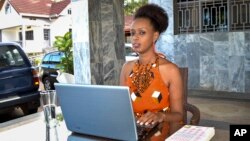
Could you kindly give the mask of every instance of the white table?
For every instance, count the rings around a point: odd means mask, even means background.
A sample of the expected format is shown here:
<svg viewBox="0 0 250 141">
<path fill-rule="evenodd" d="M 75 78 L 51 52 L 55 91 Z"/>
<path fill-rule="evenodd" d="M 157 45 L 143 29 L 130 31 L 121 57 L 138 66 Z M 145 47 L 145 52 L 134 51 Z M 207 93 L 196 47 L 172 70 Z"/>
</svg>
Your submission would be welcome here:
<svg viewBox="0 0 250 141">
<path fill-rule="evenodd" d="M 46 141 L 46 127 L 44 119 L 44 115 L 43 112 L 39 112 L 34 114 L 23 117 L 16 119 L 0 124 L 0 141 Z M 64 122 L 60 122 L 60 124 L 57 128 L 59 141 L 67 141 L 68 136 L 72 133 L 71 132 L 67 130 L 66 126 Z"/>
</svg>

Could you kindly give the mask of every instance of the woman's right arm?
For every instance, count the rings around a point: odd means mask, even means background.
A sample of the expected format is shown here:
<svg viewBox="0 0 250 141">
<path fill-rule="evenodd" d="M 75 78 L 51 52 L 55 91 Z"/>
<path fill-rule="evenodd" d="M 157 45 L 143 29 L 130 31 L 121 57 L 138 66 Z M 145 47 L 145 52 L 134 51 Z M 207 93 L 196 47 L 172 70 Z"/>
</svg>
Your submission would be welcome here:
<svg viewBox="0 0 250 141">
<path fill-rule="evenodd" d="M 127 63 L 124 63 L 122 69 L 121 68 L 120 79 L 120 84 L 121 86 L 125 86 L 126 82 L 125 72 L 126 64 Z"/>
<path fill-rule="evenodd" d="M 131 61 L 127 62 L 126 61 L 123 65 L 120 75 L 120 85 L 122 86 L 126 86 L 127 85 L 126 82 L 130 72 L 132 71 L 133 62 Z"/>
</svg>

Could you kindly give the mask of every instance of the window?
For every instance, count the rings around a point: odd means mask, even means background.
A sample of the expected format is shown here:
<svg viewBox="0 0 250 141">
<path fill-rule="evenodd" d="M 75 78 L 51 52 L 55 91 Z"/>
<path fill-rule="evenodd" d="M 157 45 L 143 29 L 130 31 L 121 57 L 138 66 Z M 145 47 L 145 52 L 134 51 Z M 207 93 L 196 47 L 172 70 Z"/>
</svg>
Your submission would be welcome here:
<svg viewBox="0 0 250 141">
<path fill-rule="evenodd" d="M 44 29 L 44 40 L 50 40 L 50 29 Z"/>
<path fill-rule="evenodd" d="M 230 18 L 231 16 L 230 22 L 231 22 L 230 26 L 230 30 L 232 31 L 245 30 L 250 29 L 250 0 L 230 0 Z"/>
<path fill-rule="evenodd" d="M 11 7 L 9 3 L 7 3 L 5 7 L 5 14 L 10 14 L 11 12 Z"/>
<path fill-rule="evenodd" d="M 26 31 L 26 40 L 34 40 L 33 33 L 33 31 Z"/>
<path fill-rule="evenodd" d="M 25 34 L 26 40 L 34 40 L 33 33 L 33 31 L 26 31 Z M 22 37 L 22 32 L 19 32 L 19 40 L 22 41 L 23 40 Z"/>
<path fill-rule="evenodd" d="M 56 55 L 51 55 L 50 61 L 52 61 L 50 62 L 56 64 L 60 62 L 62 57 L 60 56 L 62 55 L 58 54 Z"/>
<path fill-rule="evenodd" d="M 205 2 L 201 2 L 201 13 L 202 17 L 201 22 L 202 28 L 201 26 L 202 32 L 227 31 L 228 27 L 227 12 L 227 0 L 219 0 L 221 1 Z"/>
<path fill-rule="evenodd" d="M 199 32 L 200 27 L 199 22 L 199 13 L 200 15 L 199 6 L 199 1 L 197 0 L 192 0 L 191 2 L 187 0 L 178 0 L 176 6 L 175 11 L 176 9 L 175 22 L 176 20 L 178 24 L 176 24 L 175 29 L 177 29 L 178 33 L 195 32 Z"/>
<path fill-rule="evenodd" d="M 68 9 L 68 15 L 71 15 L 72 11 L 71 13 L 71 9 L 72 8 Z"/>
<path fill-rule="evenodd" d="M 22 57 L 17 49 L 13 46 L 5 46 L 1 48 L 0 49 L 0 69 L 6 67 L 10 67 L 14 66 L 16 67 L 20 66 L 25 65 L 25 64 Z"/>
<path fill-rule="evenodd" d="M 250 29 L 250 0 L 207 0 L 205 1 L 201 0 L 175 0 L 175 13 L 176 13 L 174 17 L 175 21 L 175 34 L 193 33 L 202 32 L 212 32 L 245 30 Z"/>
</svg>

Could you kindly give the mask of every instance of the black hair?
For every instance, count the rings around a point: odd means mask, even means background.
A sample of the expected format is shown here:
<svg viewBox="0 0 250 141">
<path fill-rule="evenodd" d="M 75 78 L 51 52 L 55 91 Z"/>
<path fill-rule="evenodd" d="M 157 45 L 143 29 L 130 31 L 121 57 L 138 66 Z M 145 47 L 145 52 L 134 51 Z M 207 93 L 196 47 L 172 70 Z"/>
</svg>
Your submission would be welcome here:
<svg viewBox="0 0 250 141">
<path fill-rule="evenodd" d="M 145 18 L 149 19 L 154 29 L 160 33 L 160 34 L 166 30 L 168 26 L 168 16 L 165 10 L 161 7 L 155 4 L 147 4 L 145 5 L 144 5 L 137 10 L 134 16 L 134 20 L 138 18 Z"/>
</svg>

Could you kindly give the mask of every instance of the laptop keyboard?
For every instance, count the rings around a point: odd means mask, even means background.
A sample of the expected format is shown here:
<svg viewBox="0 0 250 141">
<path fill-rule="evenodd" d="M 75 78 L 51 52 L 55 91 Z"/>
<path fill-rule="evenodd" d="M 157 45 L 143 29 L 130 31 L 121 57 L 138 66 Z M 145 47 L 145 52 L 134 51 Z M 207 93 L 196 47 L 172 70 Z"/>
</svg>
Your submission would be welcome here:
<svg viewBox="0 0 250 141">
<path fill-rule="evenodd" d="M 157 127 L 158 124 L 148 125 L 150 126 L 146 125 L 148 126 L 144 125 L 136 124 L 137 128 L 138 139 L 141 140 L 145 140 L 148 135 L 154 132 Z"/>
</svg>

